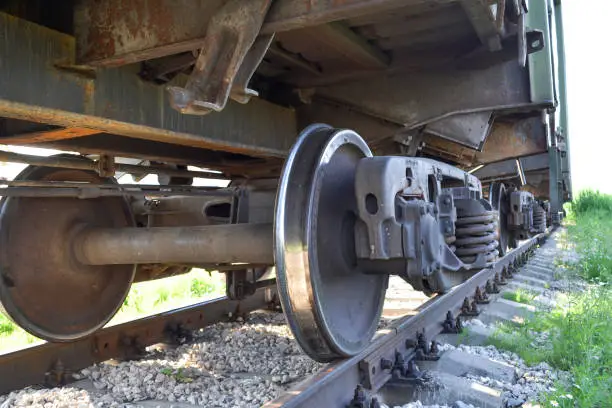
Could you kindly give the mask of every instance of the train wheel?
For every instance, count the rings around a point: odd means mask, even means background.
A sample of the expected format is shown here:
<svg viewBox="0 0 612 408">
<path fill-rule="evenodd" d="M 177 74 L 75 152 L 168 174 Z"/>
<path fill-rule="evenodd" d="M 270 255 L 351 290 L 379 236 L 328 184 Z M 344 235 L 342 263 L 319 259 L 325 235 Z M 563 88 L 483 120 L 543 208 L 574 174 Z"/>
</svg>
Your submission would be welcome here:
<svg viewBox="0 0 612 408">
<path fill-rule="evenodd" d="M 508 199 L 505 186 L 503 183 L 494 182 L 490 184 L 489 196 L 489 200 L 493 209 L 498 212 L 499 217 L 498 224 L 498 241 L 499 243 L 498 248 L 499 256 L 501 257 L 505 255 L 509 245 L 510 237 L 510 233 L 507 226 L 508 204 Z"/>
<path fill-rule="evenodd" d="M 303 131 L 285 164 L 277 196 L 275 220 L 275 258 L 280 299 L 288 322 L 298 342 L 311 358 L 323 362 L 356 354 L 368 345 L 377 327 L 382 309 L 388 279 L 387 275 L 367 275 L 359 272 L 355 254 L 354 227 L 357 210 L 354 186 L 356 164 L 361 158 L 372 156 L 368 146 L 358 134 L 348 130 L 338 130 L 322 125 L 313 125 Z"/>
<path fill-rule="evenodd" d="M 0 273 L 0 303 L 7 314 L 20 326 L 35 336 L 54 342 L 70 341 L 89 335 L 107 323 L 123 303 L 134 277 L 135 265 L 117 265 L 95 266 L 83 265 L 76 260 L 73 253 L 72 238 L 81 225 L 87 224 L 101 227 L 124 227 L 133 226 L 133 218 L 127 202 L 123 197 L 106 197 L 91 199 L 67 198 L 46 198 L 4 197 L 0 217 L 1 250 Z M 34 181 L 69 181 L 105 183 L 113 180 L 98 177 L 95 173 L 86 171 L 29 166 L 15 179 Z"/>
</svg>

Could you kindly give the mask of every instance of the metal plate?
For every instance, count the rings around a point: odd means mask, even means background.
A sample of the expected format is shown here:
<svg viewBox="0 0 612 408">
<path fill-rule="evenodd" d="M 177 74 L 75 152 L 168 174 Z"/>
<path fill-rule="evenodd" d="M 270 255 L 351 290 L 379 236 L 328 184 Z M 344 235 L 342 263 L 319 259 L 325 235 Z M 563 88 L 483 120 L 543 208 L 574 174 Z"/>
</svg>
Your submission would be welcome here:
<svg viewBox="0 0 612 408">
<path fill-rule="evenodd" d="M 376 329 L 382 309 L 388 277 L 362 274 L 356 266 L 354 231 L 357 209 L 354 186 L 355 168 L 361 158 L 371 156 L 371 152 L 361 137 L 353 131 L 333 129 L 325 125 L 312 125 L 303 131 L 285 164 L 277 196 L 275 224 L 275 256 L 279 294 L 288 322 L 299 344 L 310 357 L 318 361 L 327 361 L 356 354 L 367 346 Z"/>
<path fill-rule="evenodd" d="M 490 184 L 489 191 L 489 200 L 493 209 L 499 212 L 498 231 L 498 248 L 499 256 L 502 257 L 507 253 L 510 236 L 507 225 L 508 207 L 508 198 L 505 186 L 503 183 L 494 182 Z"/>
<path fill-rule="evenodd" d="M 89 266 L 78 263 L 74 257 L 71 238 L 84 225 L 102 227 L 133 227 L 133 219 L 129 206 L 123 197 L 106 197 L 94 199 L 4 197 L 0 217 L 1 252 L 0 267 L 0 304 L 13 321 L 32 334 L 49 341 L 70 341 L 89 335 L 106 324 L 123 303 L 134 277 L 134 265 Z M 17 176 L 17 180 L 58 181 L 72 181 L 102 183 L 109 182 L 92 172 L 30 166 Z"/>
</svg>

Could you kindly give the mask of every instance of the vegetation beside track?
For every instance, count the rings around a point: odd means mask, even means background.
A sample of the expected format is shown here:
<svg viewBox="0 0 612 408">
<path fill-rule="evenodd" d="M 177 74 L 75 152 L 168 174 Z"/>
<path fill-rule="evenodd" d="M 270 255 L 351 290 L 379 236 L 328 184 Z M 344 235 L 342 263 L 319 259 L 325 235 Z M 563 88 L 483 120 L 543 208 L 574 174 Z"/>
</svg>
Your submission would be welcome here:
<svg viewBox="0 0 612 408">
<path fill-rule="evenodd" d="M 225 291 L 225 282 L 224 275 L 219 273 L 209 273 L 203 270 L 197 269 L 187 274 L 159 280 L 139 283 L 133 285 L 122 307 L 109 324 L 118 324 L 153 314 L 189 305 L 196 302 L 214 298 L 224 295 Z M 38 343 L 41 340 L 29 334 L 20 328 L 0 312 L 0 353 Z"/>
<path fill-rule="evenodd" d="M 538 293 L 531 292 L 520 288 L 515 291 L 511 292 L 505 292 L 502 294 L 502 298 L 519 303 L 527 304 L 531 304 L 536 297 Z"/>
<path fill-rule="evenodd" d="M 612 196 L 585 190 L 566 208 L 568 212 L 567 225 L 569 242 L 574 246 L 580 257 L 578 262 L 569 266 L 571 271 L 589 283 L 585 291 L 570 294 L 558 300 L 558 306 L 551 311 L 538 313 L 535 317 L 518 326 L 502 326 L 490 342 L 498 347 L 516 352 L 529 364 L 545 362 L 556 368 L 570 372 L 574 378 L 572 384 L 559 384 L 556 392 L 542 396 L 541 404 L 546 407 L 612 407 Z"/>
</svg>

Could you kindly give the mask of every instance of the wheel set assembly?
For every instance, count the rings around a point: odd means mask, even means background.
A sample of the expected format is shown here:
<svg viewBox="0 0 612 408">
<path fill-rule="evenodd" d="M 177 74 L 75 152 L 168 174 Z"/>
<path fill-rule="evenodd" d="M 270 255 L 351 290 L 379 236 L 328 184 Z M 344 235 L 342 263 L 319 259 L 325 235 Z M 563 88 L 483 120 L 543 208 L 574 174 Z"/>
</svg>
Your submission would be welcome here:
<svg viewBox="0 0 612 408">
<path fill-rule="evenodd" d="M 304 351 L 315 360 L 328 361 L 357 354 L 368 345 L 378 325 L 389 275 L 397 275 L 417 289 L 430 294 L 444 293 L 504 255 L 508 248 L 546 228 L 546 204 L 537 201 L 530 193 L 492 182 L 487 200 L 478 178 L 457 167 L 422 157 L 373 156 L 366 142 L 354 131 L 313 124 L 302 132 L 286 161 L 280 178 L 209 190 L 200 195 L 148 198 L 126 194 L 95 196 L 4 196 L 0 216 L 0 302 L 7 315 L 31 334 L 53 342 L 71 341 L 90 335 L 107 323 L 123 303 L 132 282 L 188 270 L 196 266 L 223 271 L 231 278 L 231 297 L 247 297 L 274 267 L 279 297 L 291 331 Z M 117 187 L 114 180 L 87 170 L 29 166 L 15 180 L 38 185 L 69 184 L 82 186 Z"/>
</svg>

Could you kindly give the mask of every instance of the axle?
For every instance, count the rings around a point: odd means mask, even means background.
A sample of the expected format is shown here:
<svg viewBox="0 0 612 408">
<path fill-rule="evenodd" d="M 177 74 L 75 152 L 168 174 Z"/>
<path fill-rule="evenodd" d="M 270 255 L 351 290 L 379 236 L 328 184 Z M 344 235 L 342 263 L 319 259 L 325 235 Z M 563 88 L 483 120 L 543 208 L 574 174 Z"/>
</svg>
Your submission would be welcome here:
<svg viewBox="0 0 612 408">
<path fill-rule="evenodd" d="M 272 224 L 232 224 L 189 227 L 115 228 L 86 228 L 77 234 L 74 240 L 75 255 L 81 263 L 91 265 L 109 265 L 153 263 L 206 264 L 218 264 L 239 263 L 263 265 L 274 265 L 272 246 L 273 240 Z"/>
</svg>

